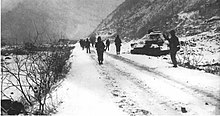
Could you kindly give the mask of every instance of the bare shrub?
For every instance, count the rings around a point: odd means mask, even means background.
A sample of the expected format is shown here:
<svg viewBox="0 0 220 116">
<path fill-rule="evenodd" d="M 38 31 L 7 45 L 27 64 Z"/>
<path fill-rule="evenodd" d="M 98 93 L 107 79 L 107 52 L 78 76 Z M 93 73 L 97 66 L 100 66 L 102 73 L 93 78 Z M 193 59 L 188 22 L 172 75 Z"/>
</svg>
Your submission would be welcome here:
<svg viewBox="0 0 220 116">
<path fill-rule="evenodd" d="M 35 52 L 35 54 L 30 54 L 19 56 L 17 55 L 13 56 L 12 61 L 11 63 L 3 62 L 1 65 L 2 68 L 1 73 L 2 71 L 1 83 L 2 87 L 1 88 L 2 95 L 10 99 L 14 99 L 3 93 L 7 90 L 11 88 L 15 88 L 21 95 L 20 100 L 25 106 L 29 113 L 34 114 L 47 114 L 50 112 L 46 110 L 50 107 L 45 105 L 48 98 L 48 94 L 50 94 L 57 82 L 58 82 L 65 77 L 64 72 L 65 74 L 68 72 L 69 66 L 66 65 L 67 60 L 69 59 L 70 53 L 71 48 L 67 47 L 62 47 L 60 48 L 55 48 L 51 51 L 47 51 Z M 35 107 L 38 106 L 37 108 Z"/>
<path fill-rule="evenodd" d="M 190 41 L 186 41 L 188 42 L 185 42 L 183 46 L 181 46 L 181 48 L 178 54 L 177 55 L 179 65 L 190 68 L 196 68 L 199 64 L 200 63 L 201 63 L 204 57 L 204 54 L 203 56 L 202 51 L 198 51 L 194 48 L 192 47 L 196 46 Z"/>
</svg>

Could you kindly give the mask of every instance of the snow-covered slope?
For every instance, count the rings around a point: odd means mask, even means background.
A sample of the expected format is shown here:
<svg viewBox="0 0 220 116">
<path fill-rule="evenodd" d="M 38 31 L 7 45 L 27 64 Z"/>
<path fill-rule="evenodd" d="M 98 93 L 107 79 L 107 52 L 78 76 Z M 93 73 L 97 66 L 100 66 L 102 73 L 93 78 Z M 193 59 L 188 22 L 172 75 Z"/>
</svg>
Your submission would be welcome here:
<svg viewBox="0 0 220 116">
<path fill-rule="evenodd" d="M 119 34 L 122 40 L 129 43 L 125 43 L 128 48 L 130 48 L 131 43 L 140 42 L 144 43 L 144 40 L 140 40 L 144 35 L 148 33 L 148 30 L 152 29 L 155 31 L 159 31 L 163 33 L 174 29 L 181 42 L 182 47 L 178 54 L 179 64 L 186 67 L 197 69 L 216 74 L 220 75 L 219 71 L 220 69 L 220 31 L 220 0 L 167 0 L 126 0 L 116 9 L 104 20 L 99 25 L 94 32 L 98 35 L 107 35 L 111 36 L 110 39 L 114 39 L 115 34 Z M 170 62 L 169 56 L 160 57 Z M 125 49 L 126 54 L 130 52 L 130 49 Z"/>
</svg>

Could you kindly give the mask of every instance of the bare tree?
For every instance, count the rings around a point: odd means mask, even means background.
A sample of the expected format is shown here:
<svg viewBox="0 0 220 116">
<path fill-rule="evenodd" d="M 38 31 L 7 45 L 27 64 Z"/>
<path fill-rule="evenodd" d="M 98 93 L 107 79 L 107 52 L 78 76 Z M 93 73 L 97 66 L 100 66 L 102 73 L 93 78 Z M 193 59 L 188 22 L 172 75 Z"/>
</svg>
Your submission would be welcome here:
<svg viewBox="0 0 220 116">
<path fill-rule="evenodd" d="M 22 100 L 30 107 L 38 106 L 38 108 L 33 111 L 28 111 L 35 114 L 48 114 L 46 103 L 47 99 L 49 98 L 48 96 L 58 81 L 64 77 L 62 73 L 66 70 L 66 61 L 70 55 L 70 47 L 62 45 L 61 48 L 54 47 L 47 49 L 42 50 L 44 51 L 36 51 L 33 53 L 28 53 L 32 51 L 27 51 L 27 54 L 21 56 L 17 55 L 13 55 L 12 62 L 3 61 L 1 64 L 1 91 L 2 95 L 3 95 L 9 99 L 14 99 L 4 93 L 6 92 L 4 91 L 14 88 L 18 91 L 21 95 Z M 39 38 L 46 38 L 52 40 L 60 37 L 59 35 L 55 35 L 51 36 L 48 32 L 44 30 L 40 32 L 38 27 L 34 20 L 33 24 L 36 34 L 32 36 L 29 32 L 29 38 L 34 45 L 40 41 Z M 40 44 L 35 46 L 39 47 Z"/>
</svg>

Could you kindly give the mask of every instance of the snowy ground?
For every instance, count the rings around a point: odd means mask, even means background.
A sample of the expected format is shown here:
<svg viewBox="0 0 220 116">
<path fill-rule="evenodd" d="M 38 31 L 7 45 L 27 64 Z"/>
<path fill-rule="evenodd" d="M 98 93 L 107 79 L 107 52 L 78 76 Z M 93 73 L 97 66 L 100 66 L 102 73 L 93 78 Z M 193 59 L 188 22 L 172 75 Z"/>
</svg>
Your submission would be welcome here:
<svg viewBox="0 0 220 116">
<path fill-rule="evenodd" d="M 72 67 L 61 87 L 54 93 L 58 99 L 62 104 L 59 106 L 57 115 L 90 116 L 122 116 L 127 115 L 127 116 L 160 115 L 212 115 L 216 114 L 220 115 L 220 77 L 197 70 L 192 70 L 180 67 L 173 69 L 171 64 L 163 61 L 158 58 L 150 57 L 143 55 L 135 55 L 127 54 L 128 48 L 122 48 L 123 55 L 115 55 L 115 49 L 114 45 L 111 45 L 110 50 L 104 54 L 104 65 L 98 65 L 95 48 L 92 48 L 92 53 L 88 54 L 79 47 L 79 44 L 76 44 L 76 47 L 73 51 L 70 61 L 72 63 Z"/>
</svg>

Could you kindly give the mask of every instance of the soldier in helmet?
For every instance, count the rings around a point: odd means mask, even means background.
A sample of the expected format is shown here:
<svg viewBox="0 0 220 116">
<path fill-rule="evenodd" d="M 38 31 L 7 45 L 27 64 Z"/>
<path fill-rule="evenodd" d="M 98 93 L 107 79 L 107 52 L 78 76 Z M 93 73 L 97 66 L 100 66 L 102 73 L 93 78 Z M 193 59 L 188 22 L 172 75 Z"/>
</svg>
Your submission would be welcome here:
<svg viewBox="0 0 220 116">
<path fill-rule="evenodd" d="M 97 39 L 97 41 L 95 45 L 97 51 L 98 59 L 99 64 L 103 64 L 103 60 L 105 60 L 103 58 L 103 54 L 105 50 L 105 46 L 103 42 L 102 43 L 101 38 L 100 35 Z"/>
</svg>

